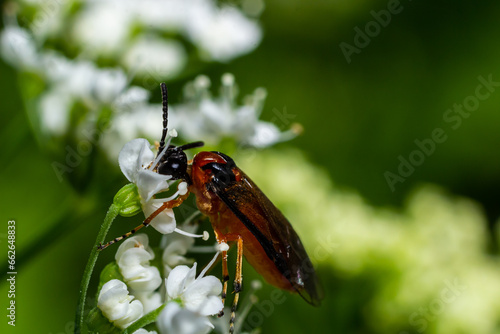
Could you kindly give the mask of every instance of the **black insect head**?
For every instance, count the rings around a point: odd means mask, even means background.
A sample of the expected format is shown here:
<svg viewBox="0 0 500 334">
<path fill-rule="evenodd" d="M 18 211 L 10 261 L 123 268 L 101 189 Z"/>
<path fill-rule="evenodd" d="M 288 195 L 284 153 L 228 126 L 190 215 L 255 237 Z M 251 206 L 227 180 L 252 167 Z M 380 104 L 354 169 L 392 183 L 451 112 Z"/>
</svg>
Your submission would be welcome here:
<svg viewBox="0 0 500 334">
<path fill-rule="evenodd" d="M 191 179 L 187 171 L 188 165 L 187 157 L 184 150 L 203 146 L 205 144 L 200 141 L 187 144 L 180 146 L 169 145 L 168 147 L 165 147 L 165 141 L 168 130 L 168 92 L 165 83 L 161 83 L 161 87 L 163 104 L 163 129 L 158 152 L 158 156 L 162 155 L 157 166 L 157 173 L 164 175 L 172 175 L 172 180 L 183 180 L 190 184 L 191 184 Z M 166 150 L 164 154 L 161 153 Z"/>
</svg>

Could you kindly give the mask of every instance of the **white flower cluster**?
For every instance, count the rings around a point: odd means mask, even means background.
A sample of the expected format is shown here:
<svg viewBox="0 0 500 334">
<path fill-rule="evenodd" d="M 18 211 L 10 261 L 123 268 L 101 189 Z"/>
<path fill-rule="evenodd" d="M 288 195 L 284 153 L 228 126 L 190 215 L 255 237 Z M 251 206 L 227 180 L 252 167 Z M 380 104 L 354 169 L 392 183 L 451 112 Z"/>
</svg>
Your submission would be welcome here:
<svg viewBox="0 0 500 334">
<path fill-rule="evenodd" d="M 150 261 L 154 259 L 155 255 L 153 251 L 149 246 L 148 236 L 144 234 L 140 234 L 131 238 L 124 240 L 120 246 L 115 256 L 115 259 L 125 282 L 131 290 L 130 292 L 141 302 L 144 308 L 144 313 L 148 313 L 161 305 L 161 298 L 160 293 L 156 291 L 162 282 L 159 269 L 150 265 Z"/>
<path fill-rule="evenodd" d="M 209 91 L 211 83 L 209 77 L 202 75 L 196 77 L 194 81 L 187 83 L 184 89 L 184 102 L 169 107 L 169 127 L 178 129 L 184 140 L 189 141 L 203 140 L 206 144 L 216 145 L 223 139 L 232 138 L 237 145 L 259 148 L 269 147 L 277 143 L 293 139 L 301 131 L 298 126 L 282 132 L 274 123 L 259 120 L 267 94 L 265 88 L 257 88 L 252 95 L 245 97 L 242 105 L 237 104 L 238 89 L 233 74 L 226 73 L 222 77 L 221 95 L 216 98 L 212 97 Z M 115 157 L 120 148 L 119 144 L 128 141 L 141 135 L 155 139 L 162 130 L 162 124 L 159 120 L 159 112 L 163 106 L 156 104 L 136 103 L 133 112 L 121 112 L 116 114 L 111 126 L 104 136 L 103 143 L 111 158 Z"/>
<path fill-rule="evenodd" d="M 138 234 L 124 241 L 118 249 L 115 258 L 124 282 L 117 279 L 110 280 L 104 284 L 100 291 L 97 304 L 103 315 L 118 328 L 126 328 L 146 314 L 157 309 L 162 305 L 167 304 L 159 315 L 156 321 L 160 333 L 175 333 L 184 334 L 207 333 L 214 327 L 207 317 L 219 313 L 223 307 L 220 296 L 222 285 L 219 279 L 213 276 L 205 276 L 206 272 L 216 260 L 221 250 L 228 250 L 227 244 L 223 244 L 212 260 L 202 272 L 196 277 L 196 262 L 192 268 L 183 265 L 175 267 L 164 280 L 164 288 L 161 287 L 163 280 L 157 267 L 151 265 L 150 261 L 154 259 L 154 251 L 149 247 L 147 234 Z M 162 289 L 167 292 L 160 293 Z M 185 253 L 189 249 L 184 249 Z"/>
<path fill-rule="evenodd" d="M 70 134 L 80 140 L 100 139 L 99 143 L 108 151 L 111 160 L 116 159 L 122 143 L 141 136 L 156 138 L 161 130 L 157 106 L 148 103 L 150 89 L 156 88 L 159 82 L 177 77 L 189 65 L 187 61 L 220 61 L 225 62 L 252 51 L 258 46 L 262 37 L 261 29 L 255 20 L 233 6 L 220 6 L 213 0 L 118 1 L 114 0 L 92 1 L 31 1 L 25 0 L 5 7 L 5 27 L 0 35 L 1 55 L 4 60 L 20 71 L 33 74 L 37 85 L 37 95 L 27 104 L 33 124 L 38 125 L 36 134 L 45 139 Z M 242 8 L 251 15 L 259 14 L 263 7 L 260 0 L 247 0 Z M 113 120 L 109 129 L 101 127 L 103 111 L 107 118 Z M 186 41 L 194 46 L 195 58 L 185 49 Z M 149 90 L 131 84 L 133 80 Z M 76 109 L 77 115 L 71 113 Z"/>
<path fill-rule="evenodd" d="M 70 119 L 70 111 L 77 102 L 84 104 L 90 112 L 85 115 L 87 121 L 82 123 L 94 122 L 99 115 L 97 113 L 103 105 L 111 105 L 119 112 L 126 109 L 129 105 L 146 102 L 149 97 L 149 92 L 142 88 L 134 86 L 128 87 L 128 81 L 127 76 L 123 70 L 116 68 L 99 68 L 91 61 L 82 59 L 70 60 L 59 52 L 52 50 L 37 50 L 37 42 L 27 30 L 16 26 L 7 26 L 1 35 L 2 56 L 9 63 L 23 71 L 28 71 L 37 75 L 45 82 L 47 87 L 38 98 L 36 113 L 39 117 L 40 127 L 45 134 L 62 135 L 68 131 Z"/>
<path fill-rule="evenodd" d="M 163 75 L 171 77 L 178 73 L 186 63 L 186 50 L 177 40 L 160 37 L 162 33 L 179 34 L 197 47 L 200 54 L 205 60 L 227 61 L 251 51 L 260 43 L 262 33 L 258 25 L 234 7 L 219 7 L 213 0 L 166 0 L 124 1 L 109 0 L 105 1 L 89 1 L 84 3 L 82 8 L 77 14 L 70 33 L 84 51 L 99 55 L 122 56 L 121 63 L 130 69 L 145 73 L 156 70 Z M 137 36 L 133 33 L 138 31 L 145 31 Z"/>
<path fill-rule="evenodd" d="M 119 64 L 131 70 L 146 73 L 156 71 L 171 78 L 180 72 L 186 64 L 187 52 L 179 40 L 179 36 L 194 45 L 201 57 L 206 60 L 227 61 L 251 51 L 260 43 L 263 34 L 258 24 L 233 6 L 219 6 L 214 0 L 163 0 L 126 1 L 108 0 L 79 2 L 75 1 L 54 2 L 24 0 L 9 8 L 9 16 L 15 10 L 19 21 L 27 25 L 37 40 L 42 43 L 50 39 L 67 39 L 74 43 L 70 46 L 76 49 L 87 58 L 103 57 L 117 59 Z M 173 36 L 165 39 L 165 35 Z"/>
<path fill-rule="evenodd" d="M 203 75 L 198 76 L 194 81 L 187 84 L 184 90 L 185 103 L 172 106 L 170 114 L 170 124 L 179 130 L 188 141 L 194 141 L 202 138 L 207 144 L 216 145 L 223 138 L 234 138 L 239 145 L 261 148 L 294 138 L 298 133 L 295 128 L 282 132 L 275 124 L 259 120 L 267 94 L 265 88 L 257 88 L 252 95 L 246 97 L 242 106 L 237 104 L 238 89 L 233 74 L 227 73 L 222 76 L 220 94 L 219 98 L 212 98 L 209 90 L 211 83 L 209 78 Z"/>
</svg>

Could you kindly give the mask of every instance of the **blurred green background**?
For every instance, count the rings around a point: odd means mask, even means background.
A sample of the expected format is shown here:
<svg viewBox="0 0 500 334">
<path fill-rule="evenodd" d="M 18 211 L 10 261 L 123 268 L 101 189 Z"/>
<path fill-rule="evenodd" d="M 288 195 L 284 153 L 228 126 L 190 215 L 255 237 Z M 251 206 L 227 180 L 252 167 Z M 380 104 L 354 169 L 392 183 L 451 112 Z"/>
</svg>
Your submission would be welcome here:
<svg viewBox="0 0 500 334">
<path fill-rule="evenodd" d="M 256 51 L 225 64 L 213 63 L 203 72 L 216 82 L 224 72 L 234 73 L 243 96 L 261 85 L 269 91 L 262 118 L 271 121 L 277 117 L 272 110 L 286 110 L 306 131 L 293 141 L 277 146 L 265 154 L 278 156 L 294 147 L 302 151 L 298 167 L 308 163 L 317 173 L 317 182 L 335 183 L 334 192 L 358 194 L 374 215 L 389 210 L 394 215 L 405 212 L 409 195 L 422 184 L 431 183 L 444 188 L 450 197 L 461 196 L 474 200 L 479 217 L 475 231 L 480 231 L 482 261 L 498 261 L 496 223 L 500 215 L 500 108 L 500 91 L 494 91 L 455 130 L 442 118 L 446 111 L 475 93 L 479 76 L 500 81 L 500 23 L 500 3 L 496 1 L 401 1 L 402 10 L 363 48 L 348 63 L 339 45 L 343 42 L 353 45 L 357 27 L 363 29 L 373 18 L 369 11 L 386 9 L 389 1 L 268 1 L 260 21 L 265 36 Z M 3 229 L 0 233 L 2 248 L 6 252 L 6 221 L 16 219 L 18 274 L 16 284 L 17 324 L 15 329 L 8 327 L 4 316 L 0 326 L 1 333 L 71 333 L 81 275 L 100 224 L 115 193 L 125 181 L 116 166 L 103 164 L 85 193 L 78 193 L 66 182 L 59 182 L 50 164 L 53 160 L 35 140 L 24 109 L 16 71 L 0 61 L 2 112 L 0 116 L 2 146 L 0 172 Z M 397 299 L 397 287 L 383 284 L 394 268 L 379 259 L 370 269 L 347 275 L 326 260 L 316 263 L 327 295 L 321 308 L 308 307 L 299 297 L 287 298 L 286 302 L 275 307 L 262 323 L 262 333 L 302 333 L 309 331 L 336 333 L 451 333 L 468 332 L 460 327 L 439 327 L 440 321 L 427 319 L 430 325 L 424 329 L 408 321 L 412 313 L 433 300 L 421 301 L 409 312 L 383 318 L 373 314 L 371 306 L 376 296 L 385 295 L 388 304 Z M 407 159 L 417 147 L 415 141 L 430 138 L 435 128 L 442 128 L 448 136 L 403 183 L 396 183 L 393 192 L 384 175 L 387 171 L 397 174 L 400 155 Z M 254 166 L 249 176 L 272 188 L 263 178 L 287 177 L 286 164 L 282 169 Z M 315 249 L 312 230 L 325 227 L 311 218 L 310 225 L 298 227 L 308 249 Z M 119 235 L 136 225 L 136 221 L 115 222 L 108 236 Z M 176 94 L 192 76 L 169 83 L 172 101 L 179 102 Z M 102 253 L 95 273 L 113 258 L 113 252 Z M 499 307 L 486 314 L 475 314 L 500 323 Z M 496 291 L 500 285 L 496 270 L 486 286 Z M 1 305 L 5 313 L 7 286 L 4 281 L 0 287 Z M 500 333 L 497 325 L 478 329 L 477 333 Z M 295 197 L 309 196 L 316 189 L 296 189 Z M 244 278 L 249 281 L 257 276 L 247 264 Z M 420 249 L 411 247 L 416 258 L 428 244 L 424 238 Z M 264 301 L 271 288 L 266 287 L 256 294 Z M 437 233 L 435 243 L 446 242 L 447 235 Z M 369 223 L 360 234 L 372 234 Z M 388 240 L 400 237 L 387 232 L 384 237 Z M 344 244 L 359 243 L 358 239 L 339 241 Z M 412 292 L 418 297 L 420 284 L 416 283 Z M 343 247 L 339 247 L 335 257 L 342 258 Z M 469 204 L 458 202 L 456 212 Z M 457 254 L 449 253 L 443 259 L 454 259 Z M 334 226 L 336 221 L 333 215 L 327 223 Z M 467 243 L 458 248 L 467 253 Z M 290 169 L 298 168 L 290 159 Z M 152 99 L 160 100 L 155 90 Z M 453 226 L 443 233 L 453 233 Z"/>
</svg>

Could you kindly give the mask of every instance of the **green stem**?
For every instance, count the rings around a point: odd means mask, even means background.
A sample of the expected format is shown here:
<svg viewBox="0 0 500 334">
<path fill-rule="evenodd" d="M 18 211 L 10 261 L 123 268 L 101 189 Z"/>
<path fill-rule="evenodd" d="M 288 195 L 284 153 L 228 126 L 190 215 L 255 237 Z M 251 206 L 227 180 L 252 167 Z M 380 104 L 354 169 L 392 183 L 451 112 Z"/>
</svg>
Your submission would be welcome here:
<svg viewBox="0 0 500 334">
<path fill-rule="evenodd" d="M 167 304 L 163 304 L 155 310 L 154 310 L 140 318 L 128 327 L 122 331 L 122 334 L 129 334 L 133 333 L 139 329 L 144 327 L 156 321 L 156 320 L 163 309 L 166 305 Z"/>
<path fill-rule="evenodd" d="M 81 284 L 80 289 L 80 295 L 77 307 L 75 322 L 75 329 L 74 333 L 77 334 L 81 333 L 81 329 L 83 328 L 84 316 L 84 310 L 88 287 L 93 270 L 98 257 L 100 252 L 98 248 L 100 244 L 104 243 L 106 235 L 110 227 L 112 222 L 117 216 L 119 214 L 120 208 L 114 204 L 112 204 L 109 209 L 99 231 L 95 244 L 92 250 L 83 275 Z"/>
</svg>

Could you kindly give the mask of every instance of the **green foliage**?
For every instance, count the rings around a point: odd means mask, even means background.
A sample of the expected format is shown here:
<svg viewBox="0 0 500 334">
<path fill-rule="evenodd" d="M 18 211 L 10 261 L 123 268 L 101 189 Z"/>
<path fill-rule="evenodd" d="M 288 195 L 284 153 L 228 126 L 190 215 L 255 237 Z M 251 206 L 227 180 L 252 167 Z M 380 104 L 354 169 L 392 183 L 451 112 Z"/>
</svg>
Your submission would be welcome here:
<svg viewBox="0 0 500 334">
<path fill-rule="evenodd" d="M 119 269 L 118 264 L 114 261 L 109 263 L 104 267 L 99 276 L 100 277 L 97 292 L 96 300 L 103 285 L 109 281 L 113 279 L 117 279 L 121 281 L 124 281 L 123 277 L 120 272 Z"/>
</svg>

